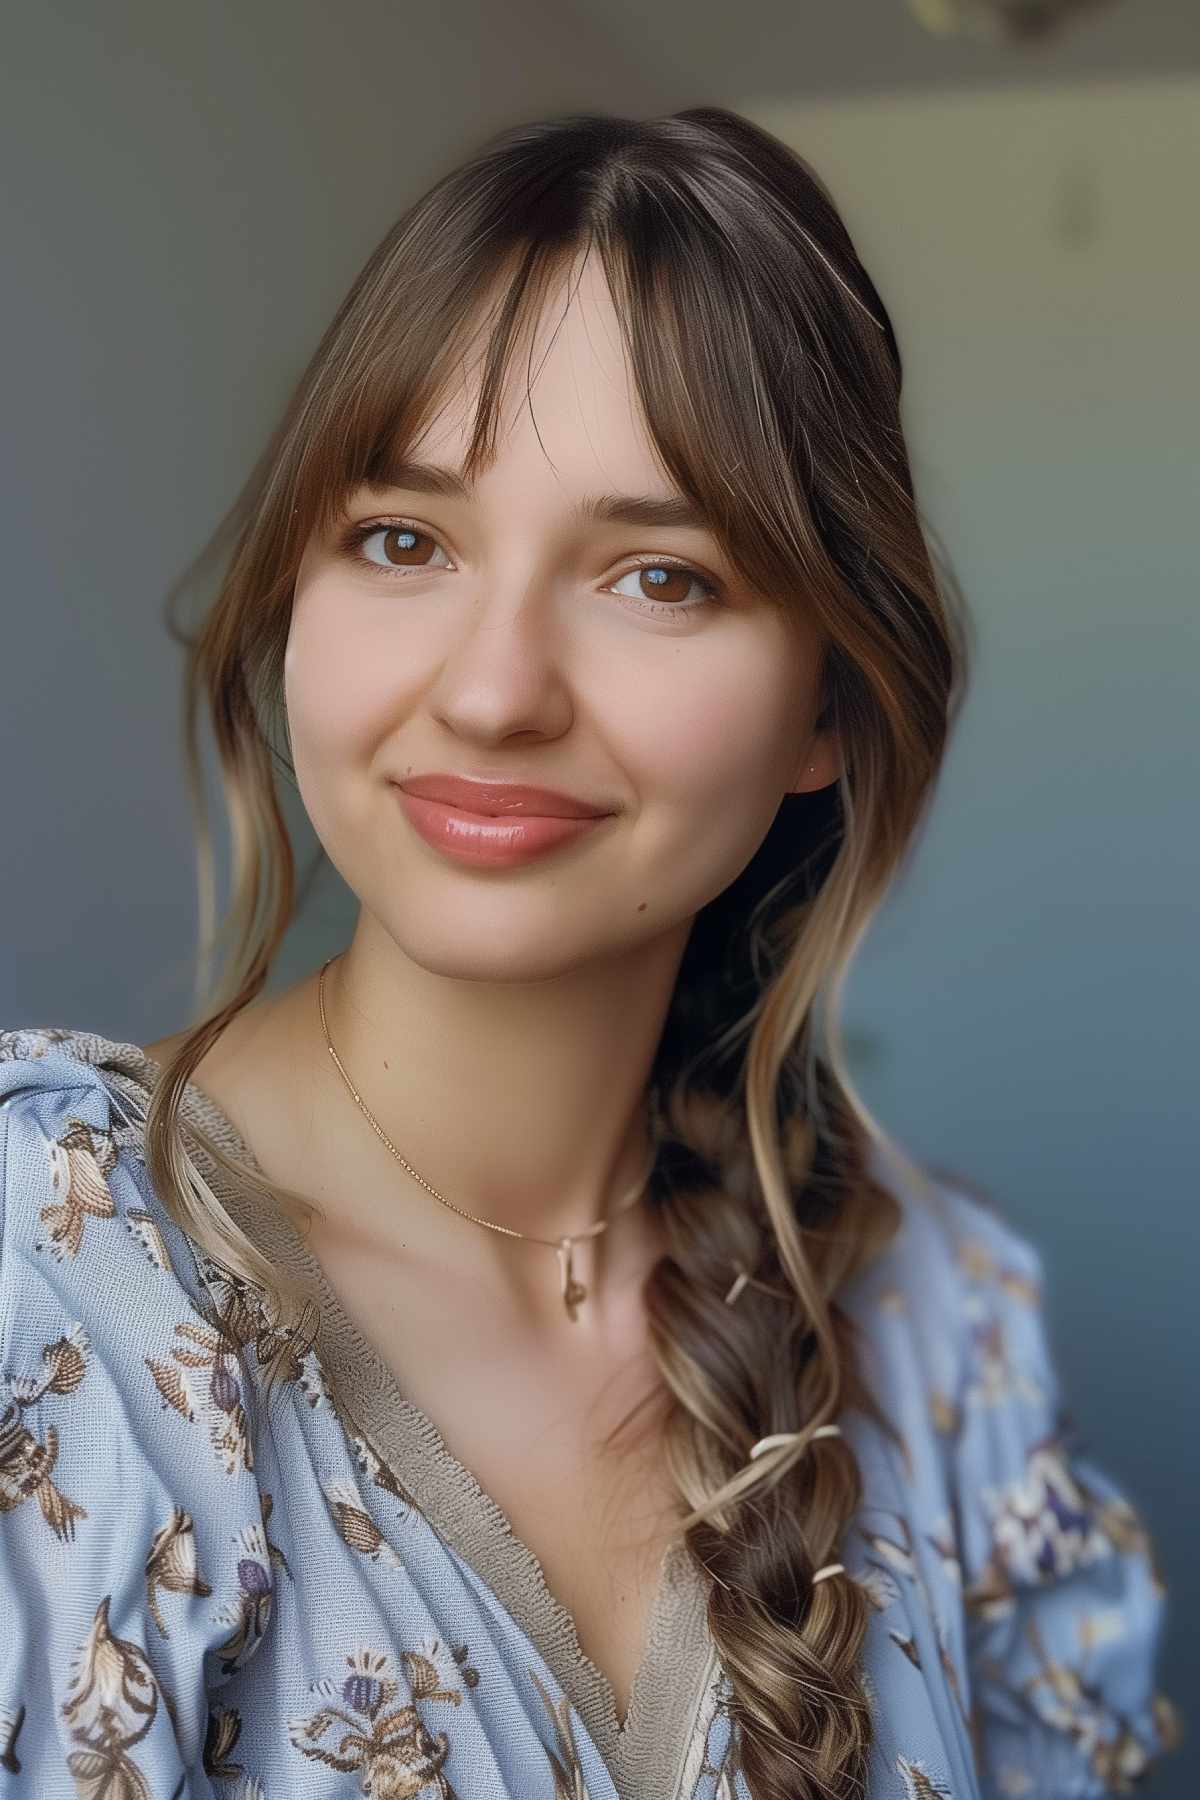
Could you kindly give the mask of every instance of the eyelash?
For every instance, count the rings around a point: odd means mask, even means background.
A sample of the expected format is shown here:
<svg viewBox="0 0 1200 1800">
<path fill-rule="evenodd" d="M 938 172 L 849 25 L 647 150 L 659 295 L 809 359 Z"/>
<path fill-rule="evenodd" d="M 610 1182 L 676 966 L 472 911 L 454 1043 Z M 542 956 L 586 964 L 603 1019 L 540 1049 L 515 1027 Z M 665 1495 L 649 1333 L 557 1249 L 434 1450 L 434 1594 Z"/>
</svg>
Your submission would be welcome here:
<svg viewBox="0 0 1200 1800">
<path fill-rule="evenodd" d="M 635 611 L 657 616 L 686 614 L 722 603 L 721 591 L 716 584 L 691 565 L 662 556 L 646 556 L 635 560 L 631 567 L 614 578 L 618 580 L 639 568 L 666 568 L 689 575 L 704 589 L 700 600 L 660 603 L 636 600 L 627 595 L 615 595 L 618 599 Z M 410 575 L 424 572 L 419 566 L 407 572 L 398 568 L 389 569 L 364 557 L 362 547 L 369 538 L 392 529 L 407 529 L 430 538 L 442 548 L 435 535 L 412 521 L 404 519 L 388 519 L 354 526 L 347 530 L 339 540 L 338 550 L 353 562 L 388 579 L 409 579 Z"/>
</svg>

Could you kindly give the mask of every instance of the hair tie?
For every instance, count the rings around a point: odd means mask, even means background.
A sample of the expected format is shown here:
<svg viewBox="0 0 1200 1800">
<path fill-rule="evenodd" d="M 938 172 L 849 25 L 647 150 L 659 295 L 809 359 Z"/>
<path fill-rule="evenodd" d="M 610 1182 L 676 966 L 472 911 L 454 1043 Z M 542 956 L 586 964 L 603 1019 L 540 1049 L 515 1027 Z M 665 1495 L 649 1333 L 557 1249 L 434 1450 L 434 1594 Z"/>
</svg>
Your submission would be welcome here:
<svg viewBox="0 0 1200 1800">
<path fill-rule="evenodd" d="M 750 1461 L 774 1448 L 791 1444 L 802 1439 L 838 1436 L 842 1435 L 840 1426 L 835 1423 L 821 1425 L 810 1433 L 802 1431 L 778 1433 L 760 1439 L 750 1450 Z"/>
<path fill-rule="evenodd" d="M 839 1561 L 825 1566 L 816 1572 L 811 1578 L 811 1585 L 815 1585 L 816 1583 L 833 1575 L 844 1571 L 844 1566 Z"/>
<path fill-rule="evenodd" d="M 736 1272 L 736 1278 L 724 1297 L 725 1304 L 734 1305 L 748 1284 L 773 1297 L 789 1301 L 794 1300 L 795 1296 L 791 1292 L 774 1287 L 755 1278 L 739 1263 L 731 1263 Z"/>
<path fill-rule="evenodd" d="M 735 1265 L 738 1269 L 737 1278 L 724 1297 L 726 1305 L 731 1305 L 735 1304 L 741 1293 L 750 1280 L 748 1273 L 739 1266 Z"/>
</svg>

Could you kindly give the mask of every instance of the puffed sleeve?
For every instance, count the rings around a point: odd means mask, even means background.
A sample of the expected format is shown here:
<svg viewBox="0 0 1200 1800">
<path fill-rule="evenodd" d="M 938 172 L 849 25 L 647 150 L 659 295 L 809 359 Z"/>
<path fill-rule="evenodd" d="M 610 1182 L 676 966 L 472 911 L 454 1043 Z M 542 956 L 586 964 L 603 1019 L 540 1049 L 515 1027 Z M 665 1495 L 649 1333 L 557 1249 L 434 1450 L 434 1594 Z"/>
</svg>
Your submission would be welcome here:
<svg viewBox="0 0 1200 1800">
<path fill-rule="evenodd" d="M 210 1695 L 254 1654 L 268 1622 L 273 1586 L 240 1359 L 202 1303 L 175 1275 L 188 1241 L 147 1203 L 144 1166 L 119 1147 L 107 1091 L 93 1069 L 59 1052 L 14 1056 L 12 1033 L 0 1038 L 0 1249 L 0 1795 L 19 1800 L 179 1800 L 216 1794 L 205 1765 Z"/>
<path fill-rule="evenodd" d="M 957 1248 L 968 1342 L 955 1452 L 972 1726 L 984 1800 L 1064 1800 L 1129 1792 L 1151 1762 L 1177 1743 L 1181 1717 L 1155 1684 L 1167 1595 L 1144 1522 L 1119 1484 L 1091 1460 L 1063 1404 L 1044 1303 L 1044 1259 L 1031 1243 L 983 1205 L 972 1201 L 961 1214 Z"/>
</svg>

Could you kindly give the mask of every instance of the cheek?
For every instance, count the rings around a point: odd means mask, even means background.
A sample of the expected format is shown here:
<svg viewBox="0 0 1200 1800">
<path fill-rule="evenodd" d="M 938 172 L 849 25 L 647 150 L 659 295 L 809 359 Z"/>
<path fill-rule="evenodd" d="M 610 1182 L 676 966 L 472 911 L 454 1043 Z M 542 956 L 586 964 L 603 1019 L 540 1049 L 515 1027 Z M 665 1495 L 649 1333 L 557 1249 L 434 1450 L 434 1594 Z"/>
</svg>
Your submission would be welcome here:
<svg viewBox="0 0 1200 1800">
<path fill-rule="evenodd" d="M 394 709 L 398 698 L 396 671 L 391 662 L 369 646 L 357 642 L 352 615 L 328 588 L 315 581 L 307 590 L 297 592 L 284 658 L 284 683 L 296 770 L 336 772 L 337 765 L 361 758 L 378 739 L 382 719 Z"/>
<path fill-rule="evenodd" d="M 643 800 L 637 835 L 644 867 L 663 884 L 656 890 L 670 913 L 694 911 L 724 890 L 746 867 L 766 837 L 796 768 L 806 698 L 795 668 L 785 657 L 766 654 L 762 644 L 743 645 L 730 638 L 723 643 L 719 666 L 701 672 L 682 655 L 675 663 L 675 683 L 659 683 L 656 707 L 640 707 L 636 768 L 628 771 Z"/>
<path fill-rule="evenodd" d="M 700 805 L 726 806 L 752 820 L 764 811 L 771 818 L 794 767 L 804 696 L 798 688 L 796 673 L 781 656 L 765 655 L 761 644 L 740 645 L 729 639 L 715 667 L 707 668 L 680 655 L 666 681 L 659 679 L 650 702 L 642 707 L 640 736 L 646 792 L 684 810 Z"/>
</svg>

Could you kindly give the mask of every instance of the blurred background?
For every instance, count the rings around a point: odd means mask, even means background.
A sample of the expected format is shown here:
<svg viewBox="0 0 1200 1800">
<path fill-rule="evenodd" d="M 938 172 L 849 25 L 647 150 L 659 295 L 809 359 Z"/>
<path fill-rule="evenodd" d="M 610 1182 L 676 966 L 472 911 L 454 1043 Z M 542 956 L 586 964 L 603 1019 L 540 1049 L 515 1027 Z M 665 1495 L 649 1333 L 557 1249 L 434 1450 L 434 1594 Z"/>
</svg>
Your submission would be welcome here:
<svg viewBox="0 0 1200 1800">
<path fill-rule="evenodd" d="M 966 590 L 977 632 L 975 679 L 925 838 L 860 957 L 847 994 L 855 1069 L 871 1108 L 914 1154 L 978 1188 L 1042 1249 L 1057 1360 L 1081 1434 L 1148 1516 L 1171 1594 L 1161 1686 L 1183 1708 L 1196 1710 L 1200 1592 L 1189 1534 L 1200 1463 L 1193 1381 L 1200 1365 L 1196 1145 L 1200 997 L 1198 841 L 1197 373 L 1200 8 L 1184 0 L 865 0 L 840 6 L 696 0 L 450 0 L 425 8 L 373 0 L 42 3 L 10 17 L 0 78 L 6 467 L 0 498 L 7 568 L 0 675 L 7 818 L 0 1025 L 66 1025 L 144 1043 L 188 1023 L 196 902 L 180 735 L 179 654 L 162 625 L 164 595 L 238 490 L 317 338 L 366 256 L 410 199 L 483 137 L 515 121 L 584 107 L 643 116 L 702 103 L 728 104 L 777 132 L 827 181 L 892 315 L 905 359 L 905 418 L 922 509 Z M 273 975 L 282 986 L 346 941 L 355 906 L 327 863 Z M 1170 1800 L 1200 1793 L 1200 1729 L 1140 1790 Z M 296 796 L 288 796 L 302 863 L 314 844 Z"/>
</svg>

